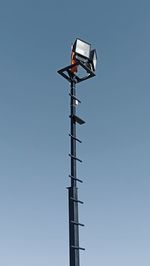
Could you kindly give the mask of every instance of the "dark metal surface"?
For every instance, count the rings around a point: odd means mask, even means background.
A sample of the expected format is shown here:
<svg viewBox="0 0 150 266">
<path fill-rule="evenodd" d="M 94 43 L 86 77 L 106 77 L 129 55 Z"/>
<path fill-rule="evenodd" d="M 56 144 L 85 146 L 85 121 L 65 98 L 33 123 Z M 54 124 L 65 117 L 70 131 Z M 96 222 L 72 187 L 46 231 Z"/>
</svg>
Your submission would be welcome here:
<svg viewBox="0 0 150 266">
<path fill-rule="evenodd" d="M 81 125 L 85 123 L 86 122 L 76 115 L 76 108 L 77 106 L 76 101 L 81 102 L 76 96 L 76 83 L 80 82 L 81 78 L 80 80 L 77 75 L 76 75 L 70 71 L 71 69 L 74 65 L 70 65 L 70 66 L 64 68 L 58 71 L 59 74 L 69 81 L 71 85 L 70 88 L 70 94 L 69 92 L 70 100 L 70 135 L 69 133 L 70 139 L 70 145 L 71 147 L 69 157 L 70 155 L 71 163 L 71 172 L 69 176 L 71 179 L 71 183 L 69 188 L 68 186 L 68 192 L 69 214 L 69 266 L 80 266 L 80 253 L 79 255 L 80 250 L 85 250 L 85 249 L 79 246 L 79 226 L 84 226 L 84 224 L 80 223 L 79 224 L 78 209 L 78 204 L 83 204 L 83 201 L 79 200 L 78 197 L 78 192 L 77 183 L 83 183 L 82 179 L 77 178 L 77 161 L 81 162 L 83 161 L 78 158 L 77 159 L 76 150 L 76 144 L 77 142 L 81 143 L 82 141 L 77 138 L 76 133 L 76 125 L 77 123 Z M 88 74 L 87 76 L 82 78 L 83 80 L 87 79 L 93 76 L 93 74 Z M 77 64 L 80 65 L 79 61 Z"/>
<path fill-rule="evenodd" d="M 77 183 L 83 183 L 82 179 L 77 178 L 77 161 L 82 162 L 77 156 L 76 147 L 77 142 L 81 143 L 81 140 L 78 139 L 76 135 L 76 125 L 77 123 L 81 125 L 86 122 L 76 115 L 77 100 L 80 104 L 81 102 L 76 96 L 76 84 L 80 82 L 88 79 L 95 76 L 94 72 L 85 64 L 82 62 L 78 61 L 74 64 L 66 67 L 59 70 L 58 73 L 62 76 L 68 81 L 70 82 L 70 94 L 69 92 L 70 100 L 70 135 L 69 133 L 70 139 L 70 145 L 71 147 L 69 156 L 71 161 L 71 172 L 69 176 L 71 179 L 71 183 L 69 188 L 68 186 L 68 192 L 69 214 L 69 266 L 80 266 L 80 250 L 85 250 L 84 248 L 80 247 L 79 242 L 79 226 L 83 226 L 85 225 L 79 222 L 78 211 L 78 204 L 83 204 L 83 201 L 78 200 L 78 192 Z M 71 72 L 72 67 L 79 66 L 85 70 L 85 76 L 81 77 L 77 76 L 77 74 Z"/>
<path fill-rule="evenodd" d="M 74 178 L 73 176 L 69 175 L 70 178 L 74 179 L 79 182 L 82 183 L 84 182 L 82 180 L 78 178 Z"/>
<path fill-rule="evenodd" d="M 71 154 L 68 155 L 72 158 L 70 159 L 72 159 L 76 160 L 82 163 L 82 160 L 78 158 Z"/>
<path fill-rule="evenodd" d="M 71 87 L 72 85 L 72 74 L 74 77 L 74 83 L 78 83 L 86 80 L 95 76 L 95 74 L 87 65 L 82 62 L 77 60 L 78 61 L 74 64 L 68 66 L 57 71 L 60 75 L 64 77 L 65 79 L 71 83 Z M 85 70 L 85 75 L 82 77 L 80 77 L 76 74 L 74 72 L 74 75 L 71 71 L 72 68 L 76 66 L 80 66 L 83 69 Z M 76 95 L 72 95 L 76 97 Z"/>
<path fill-rule="evenodd" d="M 85 123 L 85 121 L 76 115 L 73 115 L 72 117 L 74 121 L 75 122 L 76 122 L 81 125 Z M 70 117 L 71 117 L 71 116 L 70 115 Z"/>
<path fill-rule="evenodd" d="M 76 113 L 76 107 L 75 100 L 72 96 L 70 99 L 70 107 L 71 123 L 70 128 L 71 126 L 71 130 L 70 134 L 75 137 L 74 138 L 70 137 L 71 143 L 71 176 L 75 178 L 71 178 L 71 186 L 68 191 L 69 192 L 68 197 L 69 195 L 69 236 L 70 262 L 70 266 L 79 266 L 80 264 L 79 253 L 79 249 L 73 248 L 75 247 L 79 247 L 79 227 L 72 223 L 72 221 L 75 221 L 76 223 L 80 222 L 78 220 L 78 201 L 77 203 L 78 197 L 78 191 L 76 177 L 77 179 L 76 160 L 73 158 L 76 158 L 76 124 L 73 119 L 73 115 L 77 114 Z M 75 82 L 73 78 L 72 77 L 71 88 L 71 93 L 69 94 L 76 96 Z M 72 198 L 76 200 L 77 201 L 73 201 Z"/>
<path fill-rule="evenodd" d="M 80 143 L 82 143 L 82 141 L 70 134 L 68 135 L 73 138 Z"/>
<path fill-rule="evenodd" d="M 69 92 L 69 96 L 70 96 L 74 99 L 78 101 L 80 104 L 81 102 L 76 96 L 72 95 L 71 95 Z"/>
</svg>

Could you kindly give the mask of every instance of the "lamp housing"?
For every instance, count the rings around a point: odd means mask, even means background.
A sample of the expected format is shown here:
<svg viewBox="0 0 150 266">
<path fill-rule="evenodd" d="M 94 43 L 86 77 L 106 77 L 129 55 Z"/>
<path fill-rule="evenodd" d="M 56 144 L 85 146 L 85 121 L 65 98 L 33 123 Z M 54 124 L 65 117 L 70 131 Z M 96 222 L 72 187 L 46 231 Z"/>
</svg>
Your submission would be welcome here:
<svg viewBox="0 0 150 266">
<path fill-rule="evenodd" d="M 88 43 L 80 39 L 76 39 L 76 40 L 73 46 L 73 51 L 75 54 L 76 59 L 83 62 L 87 62 L 90 58 L 91 45 Z"/>
<path fill-rule="evenodd" d="M 90 53 L 90 63 L 93 71 L 97 71 L 96 70 L 97 56 L 96 49 L 93 49 Z"/>
</svg>

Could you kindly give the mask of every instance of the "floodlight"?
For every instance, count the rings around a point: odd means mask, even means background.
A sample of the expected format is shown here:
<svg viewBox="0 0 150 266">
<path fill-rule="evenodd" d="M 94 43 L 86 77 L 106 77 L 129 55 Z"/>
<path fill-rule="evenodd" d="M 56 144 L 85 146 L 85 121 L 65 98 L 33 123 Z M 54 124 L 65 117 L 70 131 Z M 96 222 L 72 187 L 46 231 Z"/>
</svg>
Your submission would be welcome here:
<svg viewBox="0 0 150 266">
<path fill-rule="evenodd" d="M 86 42 L 81 40 L 82 39 L 76 39 L 76 40 L 73 46 L 73 52 L 75 53 L 76 57 L 76 59 L 83 61 L 87 61 L 85 60 L 90 58 L 90 54 L 91 46 L 90 44 Z"/>
<path fill-rule="evenodd" d="M 97 56 L 96 50 L 95 49 L 91 51 L 90 54 L 90 61 L 92 68 L 93 72 L 94 71 L 96 70 Z"/>
<path fill-rule="evenodd" d="M 86 80 L 95 76 L 96 67 L 97 57 L 96 50 L 91 50 L 91 44 L 78 38 L 77 38 L 72 46 L 71 53 L 71 65 L 70 65 L 59 70 L 58 73 L 68 81 L 72 84 L 72 82 L 78 83 Z"/>
</svg>

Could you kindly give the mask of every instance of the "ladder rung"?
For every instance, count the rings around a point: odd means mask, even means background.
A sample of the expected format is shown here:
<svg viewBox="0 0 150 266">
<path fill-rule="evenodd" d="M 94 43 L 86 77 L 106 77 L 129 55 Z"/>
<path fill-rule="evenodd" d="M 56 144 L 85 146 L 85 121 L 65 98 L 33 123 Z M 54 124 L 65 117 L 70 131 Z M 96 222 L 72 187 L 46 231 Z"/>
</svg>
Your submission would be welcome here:
<svg viewBox="0 0 150 266">
<path fill-rule="evenodd" d="M 84 250 L 86 249 L 78 246 L 70 246 L 74 249 L 83 250 Z"/>
<path fill-rule="evenodd" d="M 68 135 L 80 143 L 82 143 L 82 141 L 70 134 Z"/>
<path fill-rule="evenodd" d="M 70 154 L 69 155 L 71 158 L 76 160 L 82 163 L 82 160 Z"/>
<path fill-rule="evenodd" d="M 76 96 L 71 94 L 70 92 L 69 95 L 70 96 L 74 99 L 78 101 L 80 104 L 81 102 Z"/>
<path fill-rule="evenodd" d="M 70 199 L 74 201 L 79 203 L 84 204 L 84 202 L 79 200 L 77 200 L 71 197 Z"/>
<path fill-rule="evenodd" d="M 69 221 L 72 223 L 79 226 L 84 226 L 86 225 L 73 221 Z"/>
<path fill-rule="evenodd" d="M 69 176 L 69 177 L 81 183 L 83 183 L 83 181 L 70 175 Z"/>
</svg>

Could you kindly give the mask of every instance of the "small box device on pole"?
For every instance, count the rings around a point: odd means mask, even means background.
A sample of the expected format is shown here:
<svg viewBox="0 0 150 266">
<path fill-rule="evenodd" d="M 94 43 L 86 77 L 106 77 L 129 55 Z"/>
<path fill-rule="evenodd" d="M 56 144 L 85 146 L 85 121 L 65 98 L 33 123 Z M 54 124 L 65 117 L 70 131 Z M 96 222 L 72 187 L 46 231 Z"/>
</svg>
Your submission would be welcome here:
<svg viewBox="0 0 150 266">
<path fill-rule="evenodd" d="M 79 246 L 79 226 L 85 226 L 79 222 L 78 208 L 78 204 L 83 204 L 83 202 L 78 199 L 78 190 L 77 183 L 83 183 L 83 181 L 77 177 L 77 160 L 82 164 L 82 160 L 77 157 L 76 146 L 76 142 L 82 143 L 82 141 L 77 138 L 76 133 L 76 124 L 82 125 L 86 122 L 76 114 L 76 108 L 81 101 L 76 97 L 76 84 L 82 81 L 86 80 L 95 76 L 96 64 L 97 59 L 96 50 L 91 50 L 91 45 L 88 43 L 80 39 L 77 39 L 72 47 L 71 56 L 71 65 L 68 66 L 59 70 L 58 73 L 67 80 L 70 84 L 70 94 L 69 92 L 70 100 L 70 135 L 69 133 L 70 139 L 70 154 L 69 154 L 71 162 L 71 166 L 70 173 L 69 177 L 71 178 L 71 183 L 69 188 L 68 186 L 68 194 L 69 216 L 69 254 L 70 258 L 69 262 L 70 262 L 69 266 L 80 266 L 80 255 L 79 251 L 85 249 Z M 85 74 L 80 78 L 78 74 L 79 68 L 83 69 Z"/>
</svg>

